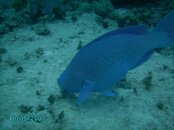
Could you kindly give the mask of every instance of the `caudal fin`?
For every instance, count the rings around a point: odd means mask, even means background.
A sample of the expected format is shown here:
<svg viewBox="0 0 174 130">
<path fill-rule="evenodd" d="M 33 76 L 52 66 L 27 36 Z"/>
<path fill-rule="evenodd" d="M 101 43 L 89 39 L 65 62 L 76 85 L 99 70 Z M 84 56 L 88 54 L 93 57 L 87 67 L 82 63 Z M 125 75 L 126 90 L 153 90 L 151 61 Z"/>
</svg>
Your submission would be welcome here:
<svg viewBox="0 0 174 130">
<path fill-rule="evenodd" d="M 169 39 L 168 46 L 174 46 L 174 11 L 171 12 L 160 21 L 153 31 L 157 31 L 160 32 L 158 31 L 162 32 L 166 32 Z"/>
</svg>

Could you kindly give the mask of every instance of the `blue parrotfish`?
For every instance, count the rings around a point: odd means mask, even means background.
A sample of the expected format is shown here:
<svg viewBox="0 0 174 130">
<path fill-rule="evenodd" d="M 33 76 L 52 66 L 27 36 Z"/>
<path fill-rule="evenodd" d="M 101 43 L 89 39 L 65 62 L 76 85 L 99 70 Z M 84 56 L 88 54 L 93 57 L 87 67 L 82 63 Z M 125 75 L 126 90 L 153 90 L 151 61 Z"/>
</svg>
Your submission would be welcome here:
<svg viewBox="0 0 174 130">
<path fill-rule="evenodd" d="M 77 101 L 77 104 L 80 104 L 86 100 L 92 92 L 98 92 L 106 96 L 115 96 L 115 92 L 113 90 L 114 85 L 123 79 L 129 70 L 132 70 L 146 62 L 152 55 L 156 48 L 169 47 L 174 46 L 174 11 L 172 11 L 159 22 L 156 27 L 150 30 L 146 24 L 134 25 L 118 29 L 119 30 L 114 30 L 103 35 L 92 41 L 82 48 L 80 49 L 64 71 L 57 80 L 58 83 L 61 89 L 62 90 L 69 93 L 79 93 Z"/>
</svg>

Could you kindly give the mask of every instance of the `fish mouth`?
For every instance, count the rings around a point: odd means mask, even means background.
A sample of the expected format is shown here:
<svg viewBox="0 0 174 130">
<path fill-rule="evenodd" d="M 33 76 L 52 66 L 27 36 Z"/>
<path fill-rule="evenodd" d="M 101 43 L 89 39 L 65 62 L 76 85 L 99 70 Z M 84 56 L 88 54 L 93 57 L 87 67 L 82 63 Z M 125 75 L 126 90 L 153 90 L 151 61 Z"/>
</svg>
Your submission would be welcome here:
<svg viewBox="0 0 174 130">
<path fill-rule="evenodd" d="M 61 75 L 57 80 L 57 83 L 61 90 L 62 91 L 68 91 L 67 88 L 67 84 L 65 79 L 64 76 Z"/>
<path fill-rule="evenodd" d="M 57 79 L 57 82 L 58 86 L 62 89 L 60 90 L 64 90 L 63 87 L 63 83 L 60 77 Z"/>
</svg>

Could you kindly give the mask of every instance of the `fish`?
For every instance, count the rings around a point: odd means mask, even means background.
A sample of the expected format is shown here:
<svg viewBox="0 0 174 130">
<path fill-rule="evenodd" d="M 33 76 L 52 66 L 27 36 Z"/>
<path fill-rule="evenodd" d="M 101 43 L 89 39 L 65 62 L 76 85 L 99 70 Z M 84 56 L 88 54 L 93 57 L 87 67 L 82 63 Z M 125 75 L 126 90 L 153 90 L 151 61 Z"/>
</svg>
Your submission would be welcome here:
<svg viewBox="0 0 174 130">
<path fill-rule="evenodd" d="M 58 85 L 59 85 L 61 90 L 70 93 L 78 93 L 77 104 L 79 105 L 83 103 L 90 95 L 90 94 L 94 92 L 98 92 L 105 96 L 115 96 L 116 94 L 113 89 L 114 85 L 115 85 L 123 79 L 129 71 L 136 68 L 144 63 L 149 60 L 156 48 L 169 47 L 174 46 L 174 10 L 166 16 L 151 30 L 146 24 L 135 25 L 129 26 L 122 28 L 106 33 L 92 41 L 82 48 L 77 53 L 68 65 L 66 69 L 60 75 L 57 80 Z"/>
</svg>

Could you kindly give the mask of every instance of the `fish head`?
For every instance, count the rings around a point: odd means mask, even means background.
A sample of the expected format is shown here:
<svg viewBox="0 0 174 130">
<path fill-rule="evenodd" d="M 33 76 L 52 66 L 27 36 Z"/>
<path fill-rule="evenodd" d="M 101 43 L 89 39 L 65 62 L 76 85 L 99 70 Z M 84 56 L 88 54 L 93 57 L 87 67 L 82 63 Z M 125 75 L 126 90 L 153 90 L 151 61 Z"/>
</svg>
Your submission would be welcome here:
<svg viewBox="0 0 174 130">
<path fill-rule="evenodd" d="M 80 92 L 80 91 L 82 87 L 81 82 L 77 75 L 75 74 L 77 73 L 69 73 L 65 71 L 66 72 L 63 72 L 57 80 L 58 85 L 60 86 L 61 90 L 72 93 L 76 92 Z"/>
</svg>

